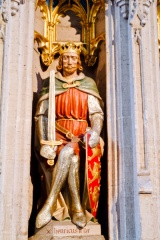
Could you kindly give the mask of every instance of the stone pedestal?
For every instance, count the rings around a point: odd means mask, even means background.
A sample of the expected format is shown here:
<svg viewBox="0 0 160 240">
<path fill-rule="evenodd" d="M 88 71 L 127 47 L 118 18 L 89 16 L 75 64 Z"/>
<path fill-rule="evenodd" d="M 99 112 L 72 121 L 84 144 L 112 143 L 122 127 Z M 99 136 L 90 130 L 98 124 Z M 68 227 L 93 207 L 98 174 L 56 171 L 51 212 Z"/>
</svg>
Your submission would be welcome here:
<svg viewBox="0 0 160 240">
<path fill-rule="evenodd" d="M 73 239 L 94 240 L 104 240 L 104 238 L 101 234 L 101 228 L 99 224 L 97 223 L 95 223 L 89 222 L 86 227 L 80 230 L 68 220 L 66 221 L 61 222 L 57 221 L 52 221 L 46 225 L 46 226 L 39 230 L 37 232 L 33 237 L 29 238 L 29 240 L 48 240 L 52 239 L 56 240 L 61 239 L 69 240 Z"/>
<path fill-rule="evenodd" d="M 38 235 L 35 236 L 28 239 L 31 240 L 103 240 L 105 239 L 102 235 L 98 236 L 92 236 L 94 235 L 88 236 L 73 236 L 63 237 L 65 236 L 61 237 L 52 237 L 52 238 L 48 236 L 36 236 Z"/>
</svg>

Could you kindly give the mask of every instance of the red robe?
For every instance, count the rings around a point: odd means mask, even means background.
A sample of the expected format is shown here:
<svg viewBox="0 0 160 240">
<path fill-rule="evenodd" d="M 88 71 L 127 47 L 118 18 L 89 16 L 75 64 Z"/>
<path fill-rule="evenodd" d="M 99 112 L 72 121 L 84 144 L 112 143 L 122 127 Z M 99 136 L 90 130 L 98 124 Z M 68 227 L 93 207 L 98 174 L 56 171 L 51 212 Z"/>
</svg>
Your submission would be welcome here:
<svg viewBox="0 0 160 240">
<path fill-rule="evenodd" d="M 78 90 L 79 89 L 73 88 L 69 88 L 68 91 L 57 96 L 56 97 L 56 120 L 60 126 L 61 126 L 70 132 L 75 136 L 78 136 L 85 133 L 88 126 L 87 118 L 88 116 L 88 94 Z M 61 133 L 57 131 L 56 134 L 56 139 L 58 140 L 62 139 L 64 144 L 59 147 L 58 152 L 62 149 L 63 146 L 67 144 L 72 147 L 74 148 L 76 154 L 79 155 L 79 147 L 78 143 L 74 143 L 72 142 L 68 139 Z"/>
</svg>

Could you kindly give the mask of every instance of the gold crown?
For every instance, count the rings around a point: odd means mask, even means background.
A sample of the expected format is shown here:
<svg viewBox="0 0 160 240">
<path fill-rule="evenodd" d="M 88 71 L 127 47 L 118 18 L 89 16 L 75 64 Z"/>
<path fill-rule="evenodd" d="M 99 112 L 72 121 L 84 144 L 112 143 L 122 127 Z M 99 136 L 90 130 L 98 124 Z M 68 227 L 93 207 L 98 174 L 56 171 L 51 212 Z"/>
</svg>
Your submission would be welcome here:
<svg viewBox="0 0 160 240">
<path fill-rule="evenodd" d="M 77 54 L 80 55 L 81 51 L 82 44 L 80 43 L 75 43 L 70 41 L 67 43 L 63 44 L 60 46 L 60 50 L 59 51 L 60 55 L 64 53 L 72 52 Z"/>
</svg>

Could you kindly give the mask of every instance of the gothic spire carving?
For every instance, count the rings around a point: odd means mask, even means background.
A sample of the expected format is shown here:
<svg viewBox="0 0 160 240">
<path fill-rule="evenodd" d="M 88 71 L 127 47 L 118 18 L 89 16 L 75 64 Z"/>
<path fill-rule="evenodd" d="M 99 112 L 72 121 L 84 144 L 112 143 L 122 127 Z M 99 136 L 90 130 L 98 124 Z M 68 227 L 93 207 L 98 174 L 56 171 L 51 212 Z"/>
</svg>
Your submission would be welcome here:
<svg viewBox="0 0 160 240">
<path fill-rule="evenodd" d="M 11 15 L 13 16 L 18 12 L 19 8 L 19 5 L 24 1 L 18 0 L 11 0 Z"/>
<path fill-rule="evenodd" d="M 19 5 L 22 4 L 26 3 L 25 2 L 25 0 L 11 0 L 10 4 L 9 1 L 10 0 L 3 0 L 2 5 L 2 14 L 4 22 L 8 22 L 8 17 L 9 11 L 12 16 L 16 15 L 16 13 L 17 13 L 19 9 Z"/>
<path fill-rule="evenodd" d="M 146 24 L 149 12 L 149 11 L 151 4 L 155 1 L 153 0 L 132 0 L 132 10 L 130 20 L 130 24 L 133 25 L 135 17 L 138 17 L 141 26 L 144 27 Z"/>
<path fill-rule="evenodd" d="M 116 0 L 117 7 L 118 5 L 120 7 L 122 16 L 126 19 L 128 19 L 129 9 L 129 0 Z"/>
</svg>

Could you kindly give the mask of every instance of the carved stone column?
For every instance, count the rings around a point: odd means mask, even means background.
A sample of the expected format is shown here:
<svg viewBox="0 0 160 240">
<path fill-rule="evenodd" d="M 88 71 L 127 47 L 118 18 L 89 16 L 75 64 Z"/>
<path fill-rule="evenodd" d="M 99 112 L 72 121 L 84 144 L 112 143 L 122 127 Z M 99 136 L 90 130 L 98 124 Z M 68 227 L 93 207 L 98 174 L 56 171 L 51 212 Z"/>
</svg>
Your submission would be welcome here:
<svg viewBox="0 0 160 240">
<path fill-rule="evenodd" d="M 160 172 L 159 163 L 159 144 L 160 134 L 159 127 L 160 111 L 159 106 L 160 100 L 159 96 L 160 88 L 158 60 L 158 48 L 156 3 L 151 0 L 132 0 L 130 1 L 118 0 L 116 1 L 108 1 L 106 5 L 106 21 L 107 69 L 107 108 L 108 152 L 108 170 L 109 220 L 109 239 L 126 240 L 133 240 L 137 239 L 150 240 L 154 238 L 158 240 L 160 236 L 156 229 L 159 229 L 160 223 L 158 216 L 160 207 L 159 199 L 160 195 L 159 186 Z M 149 224 L 154 221 L 154 225 Z"/>
<path fill-rule="evenodd" d="M 133 93 L 131 72 L 132 62 L 130 54 L 131 49 L 130 46 L 130 40 L 131 36 L 129 30 L 130 27 L 128 23 L 129 7 L 129 1 L 116 1 L 116 5 L 109 1 L 107 18 L 108 36 L 109 40 L 107 44 L 108 46 L 107 63 L 108 67 L 107 72 L 107 100 L 108 104 L 107 108 L 108 126 L 108 172 L 109 178 L 108 182 L 109 186 L 108 192 L 109 196 L 109 238 L 114 239 L 125 240 L 140 239 L 138 223 L 140 223 L 138 211 L 137 186 L 136 168 L 135 143 L 133 108 Z"/>
<path fill-rule="evenodd" d="M 0 98 L 1 96 L 1 92 L 2 78 L 2 74 L 3 58 L 3 52 L 4 46 L 5 30 L 5 24 L 3 20 L 2 21 L 2 16 L 0 16 Z M 1 156 L 0 158 L 0 178 L 1 176 Z M 1 108 L 1 102 L 0 104 L 0 110 Z M 0 112 L 0 118 L 1 116 L 1 110 Z M 1 149 L 0 151 L 0 157 L 1 155 Z"/>
<path fill-rule="evenodd" d="M 2 96 L 1 96 L 2 80 L 2 74 L 3 62 L 4 48 L 5 32 L 5 22 L 2 16 L 2 15 L 1 13 L 0 16 L 0 100 Z M 2 164 L 1 159 L 2 161 L 1 154 L 1 146 L 0 149 L 0 183 L 1 181 L 1 166 Z M 2 14 L 2 12 L 3 8 L 4 9 L 1 0 L 0 3 L 0 8 Z M 0 110 L 1 108 L 1 100 L 0 102 Z M 1 118 L 1 110 L 0 112 L 0 120 Z M 0 131 L 1 133 L 1 129 Z"/>
<path fill-rule="evenodd" d="M 131 13 L 129 21 L 131 25 L 131 29 L 130 30 L 132 35 L 131 44 L 132 70 L 133 94 L 134 104 L 133 108 L 135 124 L 134 128 L 136 141 L 135 144 L 136 162 L 138 186 L 138 195 L 139 207 L 141 239 L 160 239 L 160 233 L 155 229 L 159 229 L 160 225 L 159 216 L 160 205 L 159 198 L 160 194 L 159 187 L 160 172 L 159 163 L 159 145 L 160 133 L 159 129 L 160 109 L 160 102 L 159 93 L 160 89 L 158 52 L 157 15 L 157 3 L 151 0 L 145 1 L 135 1 L 136 4 L 131 5 Z M 153 223 L 148 229 L 146 220 Z"/>
<path fill-rule="evenodd" d="M 2 11 L 4 19 L 7 23 L 6 26 L 4 46 L 3 72 L 2 83 L 1 125 L 1 151 L 2 163 L 0 189 L 0 239 L 7 239 L 24 240 L 28 239 L 29 199 L 30 167 L 30 153 L 31 131 L 32 98 L 32 64 L 33 44 L 34 22 L 34 12 L 35 8 L 34 4 L 34 0 L 27 0 L 25 4 L 19 4 L 23 1 L 15 1 L 5 1 L 3 7 Z"/>
</svg>

